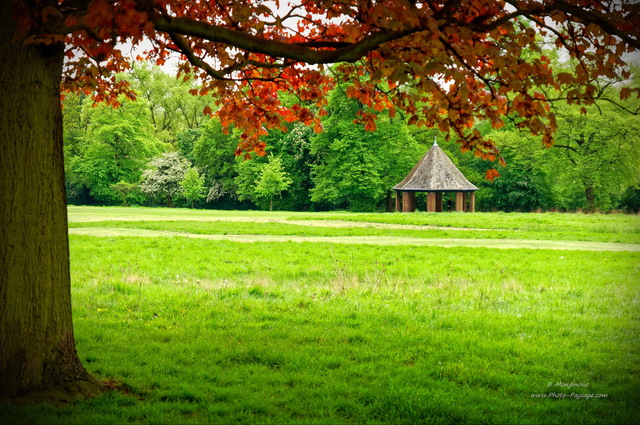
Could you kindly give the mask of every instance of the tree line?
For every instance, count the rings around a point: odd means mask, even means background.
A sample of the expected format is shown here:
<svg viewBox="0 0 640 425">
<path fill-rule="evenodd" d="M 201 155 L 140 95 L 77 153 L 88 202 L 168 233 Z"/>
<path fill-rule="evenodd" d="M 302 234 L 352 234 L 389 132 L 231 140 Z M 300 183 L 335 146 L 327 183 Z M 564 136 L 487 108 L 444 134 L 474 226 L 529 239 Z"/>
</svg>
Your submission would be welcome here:
<svg viewBox="0 0 640 425">
<path fill-rule="evenodd" d="M 607 102 L 586 107 L 565 102 L 554 105 L 558 128 L 556 143 L 549 149 L 527 131 L 520 130 L 516 118 L 497 130 L 488 122 L 479 122 L 476 126 L 483 136 L 495 141 L 507 166 L 498 168 L 500 176 L 490 181 L 484 176 L 496 164 L 464 152 L 436 129 L 421 129 L 407 124 L 406 116 L 377 112 L 376 131 L 369 131 L 356 121 L 364 108 L 361 102 L 348 96 L 349 86 L 342 84 L 330 91 L 321 133 L 300 122 L 289 123 L 286 130 L 272 130 L 263 139 L 267 146 L 265 157 L 252 153 L 237 157 L 234 153 L 241 137 L 241 129 L 225 129 L 219 119 L 203 115 L 208 99 L 190 94 L 197 86 L 193 80 L 176 79 L 158 67 L 138 64 L 118 78 L 126 80 L 138 93 L 136 101 L 123 99 L 119 108 L 94 103 L 92 99 L 81 94 L 69 94 L 63 100 L 66 183 L 68 203 L 95 205 L 159 205 L 223 209 L 327 210 L 378 211 L 392 210 L 394 192 L 390 189 L 405 176 L 429 148 L 434 138 L 471 182 L 478 186 L 477 207 L 479 211 L 613 211 L 637 212 L 640 206 L 640 139 L 637 134 L 638 118 L 631 111 L 638 106 L 631 100 L 624 105 Z M 602 91 L 615 92 L 621 90 L 623 85 L 609 85 Z"/>
</svg>

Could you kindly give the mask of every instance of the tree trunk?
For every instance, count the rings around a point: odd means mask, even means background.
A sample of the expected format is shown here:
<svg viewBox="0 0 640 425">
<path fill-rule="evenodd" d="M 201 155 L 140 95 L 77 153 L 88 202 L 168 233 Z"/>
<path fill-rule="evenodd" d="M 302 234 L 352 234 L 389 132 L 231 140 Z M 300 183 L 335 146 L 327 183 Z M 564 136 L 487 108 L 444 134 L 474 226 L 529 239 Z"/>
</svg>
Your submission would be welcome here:
<svg viewBox="0 0 640 425">
<path fill-rule="evenodd" d="M 595 210 L 596 203 L 595 196 L 595 192 L 593 186 L 589 183 L 585 183 L 585 194 L 587 206 L 587 211 L 590 212 L 594 212 Z"/>
<path fill-rule="evenodd" d="M 62 45 L 42 46 L 26 46 L 12 41 L 15 26 L 12 18 L 14 1 L 0 1 L 0 87 L 4 88 L 0 101 L 0 176 L 3 187 L 0 191 L 0 398 L 10 398 L 28 393 L 40 392 L 40 401 L 50 396 L 60 400 L 95 394 L 101 384 L 87 373 L 76 354 L 72 322 L 66 204 L 63 161 L 62 118 L 60 103 L 60 82 L 64 52 Z"/>
<path fill-rule="evenodd" d="M 387 190 L 386 195 L 386 212 L 393 212 L 394 210 L 394 199 L 393 199 L 391 190 Z"/>
</svg>

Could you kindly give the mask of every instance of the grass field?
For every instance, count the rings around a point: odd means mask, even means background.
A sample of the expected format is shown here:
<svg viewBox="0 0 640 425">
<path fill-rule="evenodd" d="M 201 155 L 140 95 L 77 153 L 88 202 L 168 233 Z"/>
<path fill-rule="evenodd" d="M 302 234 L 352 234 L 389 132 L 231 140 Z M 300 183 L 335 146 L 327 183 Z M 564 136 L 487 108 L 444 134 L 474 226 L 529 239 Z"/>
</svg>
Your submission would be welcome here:
<svg viewBox="0 0 640 425">
<path fill-rule="evenodd" d="M 95 399 L 64 407 L 41 406 L 0 408 L 0 423 L 118 424 L 123 423 L 263 423 L 608 424 L 640 423 L 640 216 L 563 214 L 388 214 L 231 212 L 166 209 L 69 207 L 74 325 L 79 353 L 87 368 L 102 379 L 121 382 L 126 391 L 111 391 Z"/>
</svg>

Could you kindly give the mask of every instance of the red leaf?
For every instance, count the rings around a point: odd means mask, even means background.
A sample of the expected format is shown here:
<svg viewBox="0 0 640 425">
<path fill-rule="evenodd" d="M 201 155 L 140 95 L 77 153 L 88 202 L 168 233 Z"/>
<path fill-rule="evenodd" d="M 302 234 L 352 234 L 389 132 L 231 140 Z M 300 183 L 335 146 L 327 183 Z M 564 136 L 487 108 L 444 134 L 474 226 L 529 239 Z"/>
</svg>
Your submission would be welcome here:
<svg viewBox="0 0 640 425">
<path fill-rule="evenodd" d="M 493 182 L 495 178 L 500 177 L 500 173 L 497 170 L 493 169 L 489 169 L 486 173 L 486 179 Z"/>
</svg>

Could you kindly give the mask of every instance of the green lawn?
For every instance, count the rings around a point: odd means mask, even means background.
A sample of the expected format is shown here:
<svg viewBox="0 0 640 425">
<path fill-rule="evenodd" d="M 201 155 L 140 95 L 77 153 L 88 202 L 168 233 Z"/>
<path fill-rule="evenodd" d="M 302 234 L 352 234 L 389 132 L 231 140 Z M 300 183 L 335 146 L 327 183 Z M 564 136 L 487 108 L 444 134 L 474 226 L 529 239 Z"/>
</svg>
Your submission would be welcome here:
<svg viewBox="0 0 640 425">
<path fill-rule="evenodd" d="M 493 238 L 502 231 L 507 239 L 595 242 L 638 244 L 639 216 L 560 214 L 316 214 L 70 207 L 70 229 L 96 224 L 96 228 L 180 232 L 184 235 L 155 237 L 70 235 L 75 334 L 80 355 L 88 369 L 99 377 L 124 383 L 126 392 L 114 392 L 64 408 L 46 406 L 1 408 L 0 423 L 224 423 L 368 423 L 633 424 L 640 418 L 640 252 L 631 250 L 616 251 L 352 244 L 349 237 L 410 238 Z M 336 237 L 333 243 L 289 242 L 232 242 L 184 236 L 226 234 L 248 236 L 311 236 Z M 410 227 L 332 227 L 326 222 L 383 223 Z M 418 229 L 414 226 L 434 226 L 475 230 Z M 286 221 L 321 220 L 311 227 Z"/>
<path fill-rule="evenodd" d="M 316 213 L 267 212 L 245 211 L 240 212 L 173 209 L 82 207 L 70 207 L 70 228 L 105 228 L 159 230 L 197 234 L 271 235 L 339 237 L 363 236 L 417 238 L 494 239 L 524 240 L 581 241 L 640 244 L 640 220 L 638 216 L 620 215 L 594 215 L 547 213 L 543 214 L 439 213 L 390 214 Z"/>
</svg>

